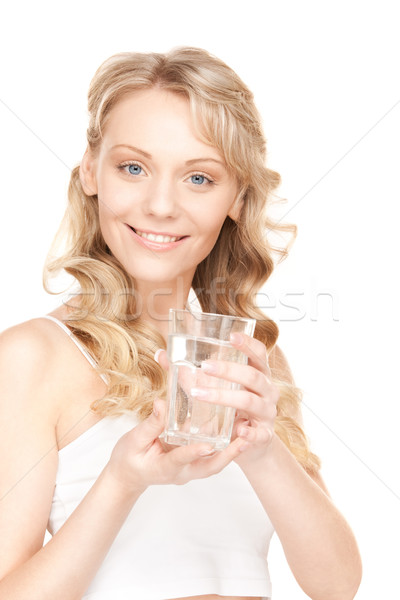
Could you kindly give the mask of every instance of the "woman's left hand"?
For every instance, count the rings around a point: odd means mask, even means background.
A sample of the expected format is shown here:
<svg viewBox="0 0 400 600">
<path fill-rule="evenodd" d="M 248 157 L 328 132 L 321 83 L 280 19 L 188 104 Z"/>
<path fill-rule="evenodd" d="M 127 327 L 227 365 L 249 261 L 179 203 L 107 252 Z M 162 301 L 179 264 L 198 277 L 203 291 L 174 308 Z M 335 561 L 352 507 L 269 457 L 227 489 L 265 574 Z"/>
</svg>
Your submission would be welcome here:
<svg viewBox="0 0 400 600">
<path fill-rule="evenodd" d="M 216 360 L 207 360 L 202 365 L 204 373 L 240 384 L 242 389 L 236 390 L 220 389 L 216 387 L 201 387 L 190 390 L 192 395 L 203 401 L 226 406 L 236 408 L 236 414 L 232 434 L 232 441 L 239 437 L 247 442 L 239 456 L 234 459 L 241 467 L 266 455 L 274 435 L 274 423 L 277 412 L 277 404 L 279 397 L 279 389 L 271 380 L 271 373 L 268 363 L 268 357 L 265 345 L 260 341 L 242 333 L 236 333 L 232 335 L 230 344 L 248 356 L 248 365 L 228 361 Z M 163 356 L 159 361 L 163 367 L 165 361 Z"/>
<path fill-rule="evenodd" d="M 202 367 L 207 375 L 211 375 L 240 384 L 243 388 L 239 390 L 227 390 L 207 387 L 197 388 L 200 393 L 196 396 L 202 400 L 213 403 L 236 408 L 236 415 L 232 435 L 232 442 L 239 436 L 247 442 L 239 456 L 234 460 L 241 466 L 263 457 L 267 452 L 274 435 L 274 423 L 277 412 L 277 403 L 279 399 L 279 389 L 271 380 L 271 373 L 268 363 L 267 349 L 262 342 L 242 333 L 234 333 L 231 338 L 231 344 L 236 348 L 248 356 L 248 365 L 225 361 L 217 360 L 204 361 Z"/>
</svg>

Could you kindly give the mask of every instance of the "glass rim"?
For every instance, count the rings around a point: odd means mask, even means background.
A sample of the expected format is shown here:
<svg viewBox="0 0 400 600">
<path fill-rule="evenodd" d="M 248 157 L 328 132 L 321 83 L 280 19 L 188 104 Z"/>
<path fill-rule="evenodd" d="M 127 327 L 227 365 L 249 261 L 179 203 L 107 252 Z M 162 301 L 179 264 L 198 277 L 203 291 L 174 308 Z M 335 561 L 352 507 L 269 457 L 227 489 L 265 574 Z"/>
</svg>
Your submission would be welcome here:
<svg viewBox="0 0 400 600">
<path fill-rule="evenodd" d="M 200 310 L 193 311 L 186 309 L 181 309 L 169 308 L 169 314 L 178 313 L 186 313 L 191 315 L 196 318 L 196 316 L 207 316 L 224 318 L 233 320 L 242 321 L 249 323 L 255 323 L 258 321 L 254 318 L 250 317 L 244 317 L 233 315 L 227 315 L 219 313 L 210 313 L 199 311 Z"/>
</svg>

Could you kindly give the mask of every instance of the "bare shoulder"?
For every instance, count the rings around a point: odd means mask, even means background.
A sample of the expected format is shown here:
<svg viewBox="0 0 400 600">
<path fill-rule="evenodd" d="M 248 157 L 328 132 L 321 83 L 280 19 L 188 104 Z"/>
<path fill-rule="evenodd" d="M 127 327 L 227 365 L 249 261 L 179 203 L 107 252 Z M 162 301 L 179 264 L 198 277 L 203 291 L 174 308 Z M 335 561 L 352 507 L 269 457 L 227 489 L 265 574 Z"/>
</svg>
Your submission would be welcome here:
<svg viewBox="0 0 400 600">
<path fill-rule="evenodd" d="M 0 333 L 0 370 L 11 369 L 15 375 L 23 373 L 25 379 L 29 379 L 32 384 L 37 386 L 44 385 L 45 397 L 48 397 L 53 408 L 58 404 L 61 410 L 70 397 L 78 393 L 81 395 L 96 387 L 96 394 L 99 389 L 104 389 L 104 384 L 96 372 L 69 337 L 60 327 L 51 320 L 39 317 L 24 322 L 9 328 Z"/>
<path fill-rule="evenodd" d="M 19 420 L 25 415 L 29 415 L 31 423 L 36 421 L 39 414 L 42 425 L 52 424 L 54 428 L 57 411 L 57 404 L 53 401 L 46 404 L 46 400 L 52 398 L 51 379 L 50 375 L 57 361 L 57 340 L 54 334 L 38 319 L 33 319 L 8 328 L 0 333 L 0 418 L 13 418 L 15 422 Z"/>
<path fill-rule="evenodd" d="M 50 320 L 42 318 L 35 318 L 10 327 L 0 333 L 0 388 L 4 397 L 12 394 L 14 410 L 34 410 L 41 413 L 42 420 L 50 421 L 54 428 L 69 398 L 75 394 L 82 382 L 87 382 L 87 387 L 91 386 L 93 370 L 66 334 L 60 327 Z"/>
<path fill-rule="evenodd" d="M 44 319 L 32 319 L 6 329 L 0 333 L 0 361 L 3 373 L 5 368 L 9 369 L 13 372 L 19 372 L 23 370 L 25 374 L 30 373 L 35 381 L 37 381 L 43 378 L 43 367 L 53 360 L 54 356 L 54 352 L 57 342 L 57 338 L 49 327 Z"/>
<path fill-rule="evenodd" d="M 47 375 L 57 359 L 54 352 L 56 341 L 45 325 L 32 320 L 8 328 L 0 334 L 0 454 L 8 459 L 0 461 L 0 496 L 2 503 L 0 514 L 0 577 L 35 553 L 42 545 L 53 494 L 58 461 L 55 425 L 58 414 L 57 402 L 51 402 L 52 394 Z"/>
<path fill-rule="evenodd" d="M 52 409 L 56 410 L 57 400 L 63 387 L 71 378 L 71 373 L 69 357 L 70 352 L 74 355 L 71 342 L 64 332 L 50 320 L 41 318 L 35 318 L 10 327 L 0 333 L 0 377 L 12 378 L 13 385 L 24 386 L 29 385 L 31 389 L 40 390 L 40 397 L 44 403 L 48 397 Z"/>
<path fill-rule="evenodd" d="M 29 433 L 28 437 L 41 434 L 48 438 L 54 437 L 58 420 L 64 399 L 64 393 L 68 379 L 62 359 L 63 354 L 60 349 L 65 341 L 50 321 L 38 318 L 29 320 L 13 326 L 0 333 L 0 418 L 3 423 L 29 423 Z"/>
</svg>

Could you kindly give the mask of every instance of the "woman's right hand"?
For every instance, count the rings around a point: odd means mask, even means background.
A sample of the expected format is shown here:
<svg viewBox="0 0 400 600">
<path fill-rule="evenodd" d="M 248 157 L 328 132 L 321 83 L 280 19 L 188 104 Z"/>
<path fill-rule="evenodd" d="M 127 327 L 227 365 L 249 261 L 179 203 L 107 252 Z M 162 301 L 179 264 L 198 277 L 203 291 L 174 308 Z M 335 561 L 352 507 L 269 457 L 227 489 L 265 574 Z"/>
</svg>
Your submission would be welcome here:
<svg viewBox="0 0 400 600">
<path fill-rule="evenodd" d="M 131 492 L 143 492 L 148 486 L 156 484 L 174 484 L 181 485 L 193 479 L 204 478 L 219 472 L 236 457 L 240 454 L 240 448 L 248 444 L 238 437 L 222 451 L 214 451 L 208 443 L 199 443 L 186 446 L 172 446 L 164 443 L 158 438 L 164 429 L 166 406 L 166 402 L 158 398 L 154 403 L 153 413 L 131 430 L 122 436 L 114 448 L 106 468 L 119 485 Z"/>
</svg>

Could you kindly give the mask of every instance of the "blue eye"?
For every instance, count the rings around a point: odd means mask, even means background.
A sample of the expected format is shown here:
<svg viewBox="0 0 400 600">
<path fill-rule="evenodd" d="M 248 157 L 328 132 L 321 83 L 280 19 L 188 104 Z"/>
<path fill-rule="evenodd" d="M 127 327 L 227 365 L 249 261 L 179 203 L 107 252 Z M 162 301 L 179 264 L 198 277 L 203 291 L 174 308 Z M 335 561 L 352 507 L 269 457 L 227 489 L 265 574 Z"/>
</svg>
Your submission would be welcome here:
<svg viewBox="0 0 400 600">
<path fill-rule="evenodd" d="M 136 164 L 131 164 L 129 165 L 128 166 L 128 170 L 130 174 L 135 175 L 139 175 L 143 168 Z"/>
<path fill-rule="evenodd" d="M 206 177 L 202 175 L 198 174 L 194 175 L 192 175 L 191 178 L 192 183 L 197 184 L 195 185 L 200 185 L 204 183 L 205 180 L 206 182 Z"/>
</svg>

